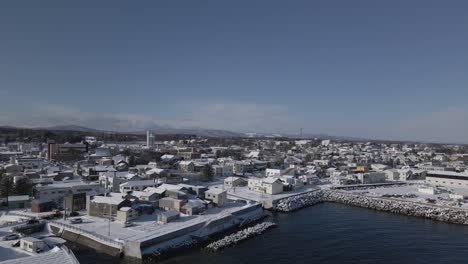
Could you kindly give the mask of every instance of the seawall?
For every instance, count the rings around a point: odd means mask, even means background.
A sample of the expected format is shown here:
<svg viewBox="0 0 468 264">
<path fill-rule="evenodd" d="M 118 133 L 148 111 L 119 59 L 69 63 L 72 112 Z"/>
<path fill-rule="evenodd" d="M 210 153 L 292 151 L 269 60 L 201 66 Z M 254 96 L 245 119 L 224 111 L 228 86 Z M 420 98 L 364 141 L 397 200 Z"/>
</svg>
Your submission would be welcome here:
<svg viewBox="0 0 468 264">
<path fill-rule="evenodd" d="M 468 225 L 468 210 L 451 207 L 442 206 L 385 198 L 360 195 L 334 190 L 319 190 L 291 197 L 277 201 L 273 206 L 273 210 L 285 212 L 289 212 L 324 202 L 332 202 L 361 207 L 370 209 L 419 217 L 445 222 Z"/>
<path fill-rule="evenodd" d="M 82 233 L 82 232 L 65 228 L 52 223 L 48 223 L 48 228 L 51 233 L 64 239 L 70 242 L 78 244 L 87 247 L 91 248 L 99 252 L 116 257 L 121 255 L 123 248 L 110 245 L 93 237 L 89 237 Z"/>
</svg>

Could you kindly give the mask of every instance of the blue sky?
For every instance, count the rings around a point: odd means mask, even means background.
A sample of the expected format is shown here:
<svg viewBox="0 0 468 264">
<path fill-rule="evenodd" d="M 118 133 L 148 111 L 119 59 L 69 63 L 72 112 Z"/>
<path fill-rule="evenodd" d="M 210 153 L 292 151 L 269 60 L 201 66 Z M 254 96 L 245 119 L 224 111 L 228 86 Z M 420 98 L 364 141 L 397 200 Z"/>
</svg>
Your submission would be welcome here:
<svg viewBox="0 0 468 264">
<path fill-rule="evenodd" d="M 0 98 L 0 124 L 30 126 L 76 124 L 108 129 L 133 130 L 158 125 L 177 127 L 194 127 L 263 132 L 297 132 L 302 126 L 303 132 L 388 139 L 402 139 L 468 143 L 468 1 L 220 1 L 209 1 L 12 1 L 0 3 Z"/>
</svg>

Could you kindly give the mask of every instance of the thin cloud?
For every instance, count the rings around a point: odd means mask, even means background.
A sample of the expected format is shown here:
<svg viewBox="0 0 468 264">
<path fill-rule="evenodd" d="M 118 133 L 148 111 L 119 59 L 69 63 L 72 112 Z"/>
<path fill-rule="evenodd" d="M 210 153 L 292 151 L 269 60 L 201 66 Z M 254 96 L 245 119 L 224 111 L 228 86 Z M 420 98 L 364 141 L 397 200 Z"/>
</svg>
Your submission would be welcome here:
<svg viewBox="0 0 468 264">
<path fill-rule="evenodd" d="M 433 142 L 459 143 L 468 142 L 468 110 L 460 107 L 450 107 L 422 115 L 406 117 L 395 121 L 380 120 L 372 122 L 368 120 L 330 120 L 311 116 L 307 118 L 292 114 L 285 106 L 274 104 L 270 105 L 249 103 L 231 102 L 200 102 L 180 103 L 176 105 L 180 112 L 177 118 L 152 117 L 151 116 L 121 113 L 115 113 L 109 114 L 88 112 L 60 105 L 35 105 L 30 113 L 14 113 L 0 116 L 0 124 L 27 127 L 43 127 L 59 125 L 78 125 L 98 129 L 128 132 L 159 128 L 180 128 L 219 129 L 241 132 L 284 133 L 296 134 L 301 126 L 306 134 L 329 134 L 339 136 L 349 136 L 376 139 L 424 141 Z"/>
<path fill-rule="evenodd" d="M 14 114 L 0 119 L 1 124 L 9 125 L 29 127 L 64 125 L 77 125 L 106 130 L 127 131 L 134 131 L 160 127 L 175 128 L 200 128 L 219 129 L 239 131 L 266 131 L 270 132 L 285 131 L 290 128 L 294 119 L 288 116 L 284 107 L 277 105 L 262 105 L 250 103 L 238 103 L 234 102 L 216 103 L 199 102 L 197 103 L 185 104 L 181 109 L 182 113 L 180 118 L 164 118 L 142 115 L 119 113 L 112 114 L 88 112 L 60 105 L 35 105 L 31 114 Z"/>
</svg>

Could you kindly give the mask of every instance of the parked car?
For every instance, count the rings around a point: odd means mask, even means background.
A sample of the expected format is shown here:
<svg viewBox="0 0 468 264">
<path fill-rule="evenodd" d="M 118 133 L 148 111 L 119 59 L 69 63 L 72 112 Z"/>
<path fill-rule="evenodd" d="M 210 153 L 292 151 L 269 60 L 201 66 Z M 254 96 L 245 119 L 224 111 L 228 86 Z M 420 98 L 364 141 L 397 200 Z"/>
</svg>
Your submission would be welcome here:
<svg viewBox="0 0 468 264">
<path fill-rule="evenodd" d="M 40 223 L 39 220 L 35 219 L 32 219 L 28 220 L 26 224 L 28 225 L 39 224 Z"/>
<path fill-rule="evenodd" d="M 72 218 L 74 219 L 70 219 L 70 223 L 73 224 L 78 224 L 83 222 L 81 218 Z"/>
<path fill-rule="evenodd" d="M 124 224 L 124 227 L 130 227 L 134 225 L 132 222 L 128 221 L 127 220 Z"/>
<path fill-rule="evenodd" d="M 7 241 L 12 240 L 19 239 L 19 235 L 17 234 L 11 234 L 4 236 L 2 239 L 3 241 Z"/>
</svg>

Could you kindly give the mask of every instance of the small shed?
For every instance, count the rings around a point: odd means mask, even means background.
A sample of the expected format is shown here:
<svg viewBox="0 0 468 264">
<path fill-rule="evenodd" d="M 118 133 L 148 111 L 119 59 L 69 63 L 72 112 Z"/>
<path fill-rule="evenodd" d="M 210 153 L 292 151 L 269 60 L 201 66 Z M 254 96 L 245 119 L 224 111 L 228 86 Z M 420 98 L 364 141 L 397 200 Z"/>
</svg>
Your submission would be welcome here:
<svg viewBox="0 0 468 264">
<path fill-rule="evenodd" d="M 30 199 L 29 195 L 20 195 L 18 196 L 8 196 L 8 208 L 11 209 L 19 209 L 26 208 L 30 207 L 31 203 L 30 204 Z"/>
<path fill-rule="evenodd" d="M 35 213 L 46 212 L 50 211 L 55 207 L 55 203 L 49 200 L 37 199 L 36 199 L 31 202 L 31 212 Z"/>
<path fill-rule="evenodd" d="M 29 252 L 37 252 L 43 250 L 45 246 L 45 242 L 39 239 L 31 237 L 25 237 L 20 240 L 20 245 L 21 249 L 22 249 Z"/>
</svg>

